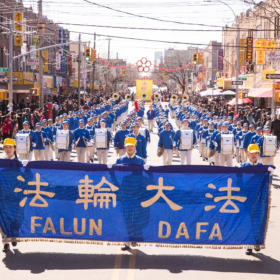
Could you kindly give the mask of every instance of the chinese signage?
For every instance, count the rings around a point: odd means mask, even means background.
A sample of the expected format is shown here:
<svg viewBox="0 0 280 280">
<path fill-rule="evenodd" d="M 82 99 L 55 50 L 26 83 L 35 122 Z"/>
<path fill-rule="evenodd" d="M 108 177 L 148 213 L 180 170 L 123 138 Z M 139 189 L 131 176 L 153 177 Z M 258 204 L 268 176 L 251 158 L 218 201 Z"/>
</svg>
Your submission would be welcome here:
<svg viewBox="0 0 280 280">
<path fill-rule="evenodd" d="M 247 37 L 247 45 L 246 60 L 247 62 L 250 61 L 254 60 L 253 59 L 253 37 Z"/>
<path fill-rule="evenodd" d="M 280 60 L 280 52 L 279 50 L 275 51 L 277 50 L 273 51 L 267 51 L 266 54 L 266 61 L 269 62 L 279 62 Z"/>
<path fill-rule="evenodd" d="M 14 81 L 13 84 L 21 84 L 19 85 L 23 84 L 23 72 L 13 72 L 13 77 L 17 77 L 17 81 Z M 9 72 L 7 72 L 7 77 L 9 77 Z"/>
<path fill-rule="evenodd" d="M 72 76 L 72 55 L 70 54 L 68 54 L 67 59 L 67 74 L 68 76 Z"/>
<path fill-rule="evenodd" d="M 257 65 L 261 65 L 265 64 L 265 51 L 259 51 L 255 52 L 257 53 Z"/>
<path fill-rule="evenodd" d="M 2 161 L 0 169 L 2 176 L 0 191 L 0 227 L 3 233 L 3 241 L 35 239 L 46 241 L 70 242 L 91 241 L 125 242 L 129 241 L 142 242 L 165 243 L 205 246 L 237 246 L 233 248 L 258 245 L 263 246 L 268 223 L 269 193 L 269 174 L 265 166 L 239 168 L 231 167 L 223 169 L 205 166 L 196 166 L 192 168 L 184 166 L 151 167 L 147 173 L 142 166 L 128 166 L 122 167 L 114 166 L 109 170 L 106 165 L 87 165 L 87 172 L 66 162 L 55 166 L 51 163 L 29 162 L 26 168 L 21 167 L 21 162 Z"/>
<path fill-rule="evenodd" d="M 42 51 L 43 63 L 43 72 L 48 72 L 48 51 Z M 39 71 L 39 66 L 36 66 L 36 70 Z"/>
<path fill-rule="evenodd" d="M 239 57 L 239 65 L 240 67 L 245 66 L 245 39 L 240 39 Z"/>
<path fill-rule="evenodd" d="M 61 73 L 65 73 L 66 69 L 65 65 L 66 67 L 66 60 L 65 56 L 61 56 L 61 71 L 60 69 Z"/>
<path fill-rule="evenodd" d="M 14 13 L 15 22 L 14 25 L 14 29 L 16 34 L 14 36 L 14 45 L 17 46 L 22 46 L 23 44 L 23 33 L 22 35 L 23 29 L 23 24 L 22 26 L 23 20 L 23 14 L 21 13 L 15 12 L 17 13 Z"/>
<path fill-rule="evenodd" d="M 61 56 L 59 52 L 56 52 L 56 71 L 60 71 L 61 67 L 60 69 L 61 65 Z"/>
<path fill-rule="evenodd" d="M 219 49 L 218 54 L 219 55 L 218 58 L 218 71 L 222 71 L 223 69 L 223 49 Z"/>
<path fill-rule="evenodd" d="M 259 39 L 257 41 L 256 39 L 255 46 L 255 50 L 258 51 L 265 51 L 276 50 L 276 45 L 277 47 L 276 41 L 271 40 Z"/>
<path fill-rule="evenodd" d="M 146 93 L 147 99 L 145 100 L 151 100 L 152 93 L 153 87 L 153 81 L 151 80 L 136 80 L 136 99 L 140 100 L 142 98 L 142 94 Z"/>
</svg>

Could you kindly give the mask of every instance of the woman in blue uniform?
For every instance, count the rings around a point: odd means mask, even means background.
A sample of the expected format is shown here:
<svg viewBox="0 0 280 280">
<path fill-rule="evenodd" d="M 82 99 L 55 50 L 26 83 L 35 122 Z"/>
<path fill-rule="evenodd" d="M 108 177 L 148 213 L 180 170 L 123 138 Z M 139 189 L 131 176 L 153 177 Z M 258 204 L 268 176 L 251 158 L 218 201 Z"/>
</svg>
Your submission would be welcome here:
<svg viewBox="0 0 280 280">
<path fill-rule="evenodd" d="M 5 155 L 3 159 L 17 160 L 19 161 L 18 157 L 17 159 L 16 148 L 16 143 L 14 139 L 6 138 L 4 141 L 3 146 L 3 150 L 4 148 Z M 3 242 L 3 252 L 7 252 L 10 250 L 10 246 L 9 243 L 5 242 Z M 17 242 L 12 242 L 12 245 L 15 246 L 17 245 Z"/>
</svg>

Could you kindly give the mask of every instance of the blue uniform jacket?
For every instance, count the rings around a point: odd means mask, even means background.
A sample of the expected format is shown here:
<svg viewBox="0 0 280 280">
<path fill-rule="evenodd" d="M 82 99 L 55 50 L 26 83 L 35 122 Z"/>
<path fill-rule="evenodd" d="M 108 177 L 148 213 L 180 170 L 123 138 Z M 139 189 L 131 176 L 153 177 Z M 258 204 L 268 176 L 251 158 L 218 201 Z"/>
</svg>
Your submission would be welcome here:
<svg viewBox="0 0 280 280">
<path fill-rule="evenodd" d="M 41 131 L 40 132 L 36 131 L 33 134 L 33 139 L 31 141 L 36 144 L 36 147 L 33 147 L 34 150 L 44 150 L 45 148 L 44 142 L 45 142 L 47 137 L 45 133 Z"/>
<path fill-rule="evenodd" d="M 86 148 L 85 141 L 89 141 L 90 140 L 90 136 L 89 131 L 84 128 L 83 129 L 79 128 L 74 131 L 75 140 L 77 144 L 76 143 L 76 147 Z"/>
<path fill-rule="evenodd" d="M 247 147 L 250 145 L 252 137 L 256 135 L 256 132 L 253 132 L 253 133 L 249 131 L 250 132 L 248 132 L 244 135 L 243 148 L 245 150 L 247 150 Z"/>
<path fill-rule="evenodd" d="M 173 139 L 175 135 L 175 132 L 172 130 L 166 131 L 168 130 L 164 130 L 159 134 L 159 138 L 158 147 L 161 147 L 162 143 L 164 145 L 164 149 L 173 149 Z"/>
<path fill-rule="evenodd" d="M 124 144 L 125 140 L 130 133 L 126 128 L 123 132 L 123 130 L 118 130 L 115 135 L 114 140 L 114 147 L 117 148 L 117 145 L 119 149 L 125 149 Z"/>
<path fill-rule="evenodd" d="M 46 146 L 50 145 L 49 139 L 51 142 L 54 142 L 52 129 L 49 127 L 45 127 L 47 128 L 42 127 L 41 130 L 43 132 L 46 134 L 46 138 L 45 145 L 48 145 Z"/>
<path fill-rule="evenodd" d="M 34 137 L 34 131 L 30 130 L 27 130 L 27 131 L 23 129 L 24 130 L 19 131 L 19 134 L 30 134 L 30 152 L 34 151 L 33 150 L 32 142 Z"/>
<path fill-rule="evenodd" d="M 147 157 L 147 153 L 146 148 L 147 146 L 145 137 L 140 134 L 137 135 L 137 137 L 135 137 L 135 134 L 133 133 L 131 134 L 129 134 L 128 137 L 132 137 L 136 138 L 136 142 L 137 143 L 136 150 L 136 155 L 144 159 L 148 158 Z"/>
<path fill-rule="evenodd" d="M 144 160 L 140 157 L 136 155 L 133 156 L 135 157 L 129 158 L 125 155 L 117 159 L 116 164 L 133 164 L 137 165 L 144 166 L 145 164 Z"/>
<path fill-rule="evenodd" d="M 156 117 L 155 112 L 154 110 L 148 110 L 146 114 L 148 119 L 148 120 L 152 120 Z"/>
</svg>

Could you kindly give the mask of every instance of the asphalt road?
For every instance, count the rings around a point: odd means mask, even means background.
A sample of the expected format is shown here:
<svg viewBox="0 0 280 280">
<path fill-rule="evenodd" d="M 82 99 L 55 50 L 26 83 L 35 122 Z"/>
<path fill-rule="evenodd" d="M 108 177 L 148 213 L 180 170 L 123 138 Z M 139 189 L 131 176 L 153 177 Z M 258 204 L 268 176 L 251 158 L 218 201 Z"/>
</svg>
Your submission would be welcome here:
<svg viewBox="0 0 280 280">
<path fill-rule="evenodd" d="M 7 254 L 0 252 L 0 279 L 10 280 L 53 279 L 68 280 L 85 279 L 120 280 L 127 279 L 131 280 L 156 279 L 165 280 L 176 279 L 225 279 L 229 280 L 244 279 L 280 279 L 280 240 L 279 236 L 280 228 L 280 158 L 278 154 L 275 160 L 276 171 L 273 179 L 272 192 L 272 206 L 265 249 L 250 256 L 245 255 L 245 250 L 186 249 L 180 248 L 160 248 L 153 246 L 137 246 L 126 252 L 121 251 L 119 246 L 115 246 L 97 245 L 33 242 L 20 243 Z M 162 158 L 156 157 L 156 149 L 158 137 L 154 132 L 152 136 L 152 142 L 148 147 L 148 165 L 162 165 Z M 197 150 L 193 150 L 193 164 L 208 164 L 201 160 Z M 109 155 L 109 163 L 114 163 L 117 158 L 113 150 Z M 172 164 L 180 164 L 180 159 L 174 156 Z M 76 160 L 73 153 L 72 160 Z"/>
</svg>

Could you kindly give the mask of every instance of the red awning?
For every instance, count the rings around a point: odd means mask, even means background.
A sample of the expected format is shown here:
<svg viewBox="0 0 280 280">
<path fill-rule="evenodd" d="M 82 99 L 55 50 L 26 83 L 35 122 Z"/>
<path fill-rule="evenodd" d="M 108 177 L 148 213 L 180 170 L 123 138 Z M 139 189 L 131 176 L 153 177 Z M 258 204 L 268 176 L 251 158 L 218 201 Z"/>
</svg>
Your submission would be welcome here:
<svg viewBox="0 0 280 280">
<path fill-rule="evenodd" d="M 263 93 L 268 91 L 270 89 L 264 88 L 257 88 L 255 89 L 251 89 L 248 94 L 248 96 L 254 98 L 258 98 L 259 96 L 259 95 L 263 94 Z"/>
<path fill-rule="evenodd" d="M 254 102 L 250 99 L 248 98 L 244 98 L 242 99 L 238 99 L 238 105 L 240 105 L 248 103 L 252 103 Z M 234 106 L 236 101 L 235 100 L 237 99 L 233 98 L 230 102 L 226 103 L 230 106 Z"/>
<path fill-rule="evenodd" d="M 271 90 L 266 90 L 268 91 L 261 93 L 263 94 L 258 95 L 257 98 L 272 98 L 273 91 Z"/>
</svg>

